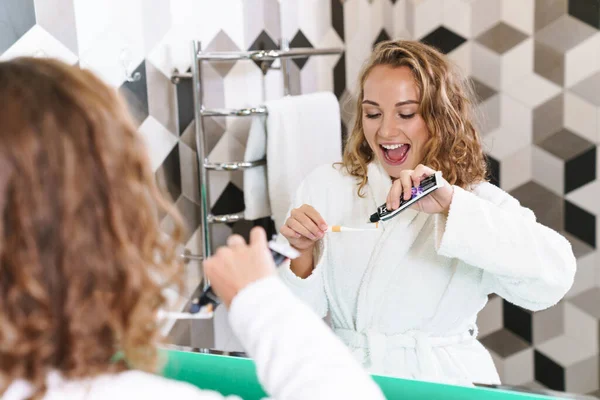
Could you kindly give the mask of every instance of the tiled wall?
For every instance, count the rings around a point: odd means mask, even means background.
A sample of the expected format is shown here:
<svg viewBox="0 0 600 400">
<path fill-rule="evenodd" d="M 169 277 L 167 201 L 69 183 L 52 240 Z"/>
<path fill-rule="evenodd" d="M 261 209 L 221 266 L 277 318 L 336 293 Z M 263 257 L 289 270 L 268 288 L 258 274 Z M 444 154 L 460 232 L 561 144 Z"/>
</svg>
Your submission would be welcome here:
<svg viewBox="0 0 600 400">
<path fill-rule="evenodd" d="M 275 49 L 281 36 L 297 47 L 345 47 L 344 55 L 293 61 L 291 71 L 292 95 L 330 89 L 341 99 L 343 125 L 350 125 L 354 84 L 360 65 L 377 41 L 389 38 L 411 38 L 427 41 L 449 54 L 474 80 L 485 116 L 483 135 L 494 173 L 494 181 L 535 211 L 540 221 L 568 236 L 576 252 L 579 267 L 574 287 L 561 305 L 539 313 L 526 312 L 494 297 L 482 313 L 479 321 L 482 341 L 491 351 L 506 384 L 544 385 L 557 389 L 585 393 L 597 391 L 599 382 L 600 259 L 596 249 L 600 226 L 595 216 L 600 215 L 598 145 L 600 141 L 600 6 L 597 0 L 236 0 L 52 0 L 0 0 L 0 53 L 4 59 L 23 54 L 54 56 L 94 70 L 125 95 L 147 141 L 156 176 L 186 218 L 189 229 L 186 246 L 193 251 L 200 249 L 199 210 L 196 178 L 191 87 L 189 81 L 174 85 L 169 80 L 173 68 L 185 71 L 189 66 L 189 40 L 198 39 L 206 50 Z M 239 107 L 256 105 L 268 98 L 281 96 L 281 78 L 274 69 L 265 76 L 252 61 L 205 65 L 206 102 L 209 107 Z M 243 156 L 249 120 L 207 119 L 208 150 L 212 161 L 237 160 Z M 212 173 L 210 183 L 212 212 L 225 213 L 244 210 L 240 173 Z M 212 227 L 216 246 L 233 231 L 245 233 L 253 223 L 243 222 Z M 197 282 L 197 266 L 189 265 L 190 288 Z M 138 71 L 142 79 L 132 82 L 126 80 Z"/>
</svg>

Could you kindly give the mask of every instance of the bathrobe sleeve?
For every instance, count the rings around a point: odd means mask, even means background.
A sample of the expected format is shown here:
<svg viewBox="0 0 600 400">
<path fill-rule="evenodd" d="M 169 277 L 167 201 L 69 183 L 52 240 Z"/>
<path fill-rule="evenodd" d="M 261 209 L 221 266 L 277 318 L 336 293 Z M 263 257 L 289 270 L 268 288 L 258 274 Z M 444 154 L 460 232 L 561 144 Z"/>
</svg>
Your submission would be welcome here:
<svg viewBox="0 0 600 400">
<path fill-rule="evenodd" d="M 300 278 L 291 271 L 289 261 L 283 264 L 279 268 L 279 276 L 292 292 L 302 299 L 319 317 L 324 318 L 328 311 L 328 303 L 324 287 L 323 271 L 324 265 L 325 239 L 317 241 L 313 256 L 315 267 L 311 275 L 304 279 Z M 312 205 L 318 211 L 322 214 L 324 214 L 312 200 L 317 197 L 312 195 L 313 190 L 311 184 L 313 173 L 307 177 L 307 178 L 300 186 L 296 194 L 294 202 L 288 212 L 286 219 L 290 217 L 291 209 L 307 204 Z M 276 240 L 288 243 L 286 238 L 280 234 Z"/>
<path fill-rule="evenodd" d="M 447 218 L 440 214 L 436 215 L 436 247 L 438 254 L 457 259 L 483 270 L 483 283 L 487 293 L 496 293 L 510 302 L 524 308 L 534 311 L 545 309 L 557 303 L 567 292 L 573 284 L 576 267 L 576 261 L 570 243 L 559 233 L 537 222 L 534 213 L 521 205 L 515 198 L 491 184 L 485 183 L 472 192 L 454 186 L 454 195 Z"/>
<path fill-rule="evenodd" d="M 233 300 L 229 314 L 230 323 L 233 331 L 248 354 L 255 360 L 258 377 L 266 392 L 275 399 L 385 399 L 379 388 L 367 373 L 352 356 L 348 349 L 323 322 L 276 277 L 268 277 L 255 282 L 240 292 Z"/>
</svg>

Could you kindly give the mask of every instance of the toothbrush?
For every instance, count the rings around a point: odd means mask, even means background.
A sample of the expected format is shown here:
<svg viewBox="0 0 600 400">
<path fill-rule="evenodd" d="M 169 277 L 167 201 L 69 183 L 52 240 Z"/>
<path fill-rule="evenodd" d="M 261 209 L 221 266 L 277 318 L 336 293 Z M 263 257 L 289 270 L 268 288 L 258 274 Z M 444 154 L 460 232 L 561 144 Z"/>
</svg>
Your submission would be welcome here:
<svg viewBox="0 0 600 400">
<path fill-rule="evenodd" d="M 327 228 L 328 229 L 324 232 L 351 232 L 362 231 L 377 230 L 379 226 L 379 222 L 376 222 L 363 227 L 349 227 L 338 225 L 331 226 Z"/>
<path fill-rule="evenodd" d="M 212 288 L 213 287 L 209 285 L 200 295 L 192 299 L 188 313 L 185 314 L 184 320 L 196 314 L 200 315 L 199 319 L 205 319 L 201 316 L 206 315 L 212 317 L 215 310 L 221 303 L 221 301 Z M 290 246 L 285 244 L 271 241 L 268 244 L 271 254 L 276 265 L 278 266 L 288 259 L 290 260 L 299 256 L 299 252 Z"/>
</svg>

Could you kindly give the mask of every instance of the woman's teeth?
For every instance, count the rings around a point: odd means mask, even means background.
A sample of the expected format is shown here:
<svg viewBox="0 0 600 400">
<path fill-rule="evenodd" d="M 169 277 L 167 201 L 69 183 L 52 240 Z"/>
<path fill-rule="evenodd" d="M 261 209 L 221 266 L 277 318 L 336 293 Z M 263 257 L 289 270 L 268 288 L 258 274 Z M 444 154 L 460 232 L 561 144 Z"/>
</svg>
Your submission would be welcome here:
<svg viewBox="0 0 600 400">
<path fill-rule="evenodd" d="M 391 150 L 399 148 L 405 145 L 403 144 L 394 144 L 390 145 L 382 145 L 380 146 L 387 150 Z"/>
</svg>

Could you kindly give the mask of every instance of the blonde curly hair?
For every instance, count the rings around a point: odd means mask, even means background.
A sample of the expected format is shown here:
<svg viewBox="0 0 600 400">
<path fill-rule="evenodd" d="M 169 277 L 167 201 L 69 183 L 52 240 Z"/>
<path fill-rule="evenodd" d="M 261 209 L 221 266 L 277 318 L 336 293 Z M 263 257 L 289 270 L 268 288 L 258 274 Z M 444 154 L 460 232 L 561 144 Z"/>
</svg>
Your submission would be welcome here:
<svg viewBox="0 0 600 400">
<path fill-rule="evenodd" d="M 21 378 L 34 386 L 33 399 L 41 399 L 46 391 L 46 376 L 54 370 L 67 379 L 90 378 L 100 374 L 118 372 L 131 368 L 155 372 L 159 362 L 156 345 L 162 340 L 156 316 L 158 310 L 165 302 L 162 292 L 164 286 L 181 287 L 182 265 L 176 249 L 182 238 L 182 223 L 176 211 L 159 193 L 143 140 L 132 123 L 121 98 L 92 73 L 51 59 L 20 58 L 0 64 L 0 226 L 0 397 L 12 382 Z M 158 213 L 171 215 L 176 221 L 172 236 L 163 235 L 159 226 Z M 118 361 L 113 358 L 118 352 L 123 356 Z"/>
<path fill-rule="evenodd" d="M 363 67 L 359 76 L 358 95 L 356 99 L 354 125 L 345 145 L 342 163 L 348 173 L 358 179 L 358 195 L 364 197 L 362 191 L 367 183 L 367 166 L 376 157 L 365 138 L 362 122 L 362 105 L 365 81 L 373 68 L 380 65 L 396 67 L 407 66 L 412 72 L 420 94 L 419 112 L 422 116 L 428 128 L 430 136 L 425 149 L 425 158 L 421 163 L 441 172 L 449 183 L 463 188 L 487 180 L 487 165 L 476 125 L 477 118 L 474 93 L 471 84 L 443 54 L 428 45 L 416 41 L 392 40 L 379 43 Z"/>
</svg>

